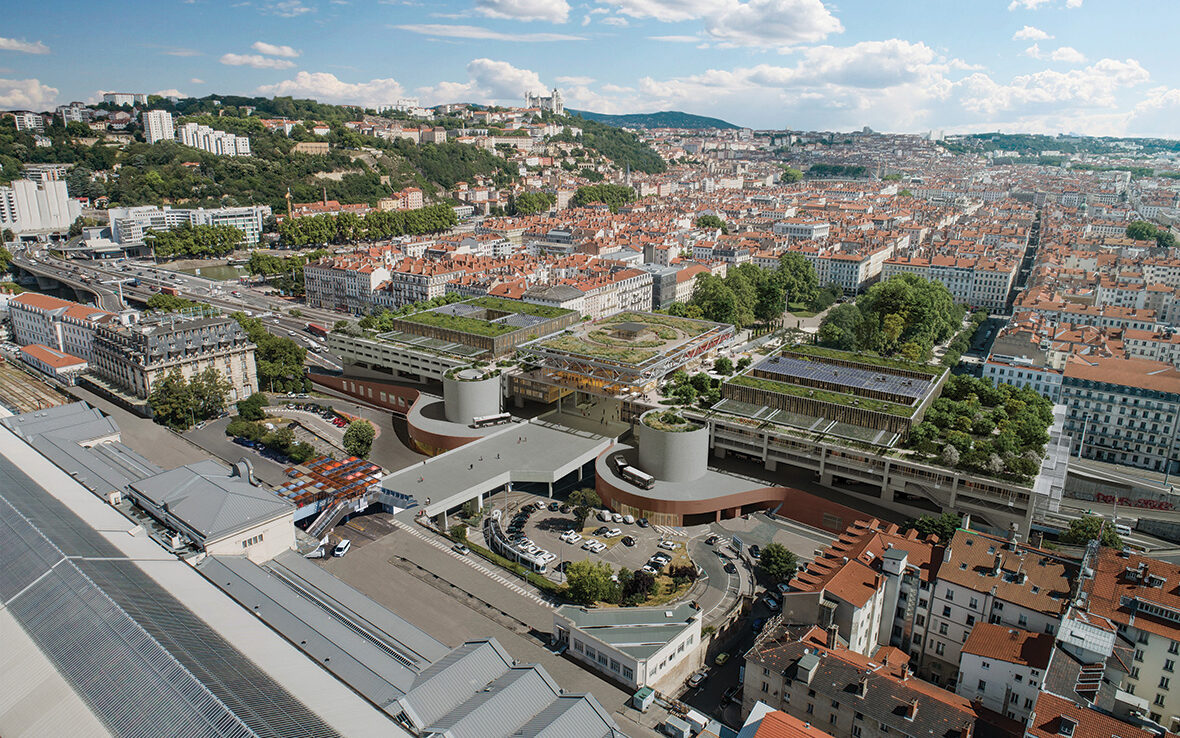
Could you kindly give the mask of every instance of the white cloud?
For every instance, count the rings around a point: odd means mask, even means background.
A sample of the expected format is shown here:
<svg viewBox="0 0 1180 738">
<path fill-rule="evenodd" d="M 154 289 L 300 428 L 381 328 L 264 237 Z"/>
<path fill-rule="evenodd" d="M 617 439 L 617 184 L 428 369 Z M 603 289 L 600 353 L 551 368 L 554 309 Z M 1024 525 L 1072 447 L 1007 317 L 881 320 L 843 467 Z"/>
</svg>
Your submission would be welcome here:
<svg viewBox="0 0 1180 738">
<path fill-rule="evenodd" d="M 586 40 L 586 37 L 565 34 L 551 33 L 507 33 L 477 26 L 440 24 L 407 24 L 394 26 L 397 29 L 428 36 L 438 37 L 504 41 L 515 42 L 541 42 L 574 41 Z"/>
<path fill-rule="evenodd" d="M 471 60 L 466 69 L 469 79 L 465 82 L 455 82 L 445 81 L 433 86 L 423 87 L 417 90 L 419 97 L 430 104 L 459 101 L 485 103 L 506 101 L 519 103 L 526 91 L 539 92 L 548 89 L 535 71 L 514 67 L 511 63 L 485 58 Z"/>
<path fill-rule="evenodd" d="M 1042 6 L 1052 4 L 1056 0 L 1012 0 L 1008 7 L 1009 12 L 1019 9 L 1032 10 L 1036 10 Z M 1082 6 L 1084 0 L 1065 0 L 1063 4 L 1064 8 L 1077 8 Z"/>
<path fill-rule="evenodd" d="M 827 9 L 821 0 L 750 0 L 749 2 L 722 4 L 721 9 L 706 18 L 705 29 L 715 40 L 740 46 L 774 47 L 818 42 L 830 34 L 843 32 L 843 26 Z"/>
<path fill-rule="evenodd" d="M 475 12 L 488 17 L 526 21 L 544 21 L 554 23 L 567 23 L 570 7 L 566 0 L 475 0 Z"/>
<path fill-rule="evenodd" d="M 271 85 L 263 85 L 258 88 L 259 93 L 272 96 L 276 95 L 306 97 L 329 103 L 359 104 L 369 107 L 392 103 L 396 98 L 404 96 L 404 88 L 394 79 L 373 79 L 367 82 L 355 83 L 344 82 L 331 73 L 311 73 L 300 70 L 294 78 Z"/>
<path fill-rule="evenodd" d="M 558 76 L 554 80 L 560 84 L 573 85 L 588 85 L 595 82 L 595 78 L 586 76 Z"/>
<path fill-rule="evenodd" d="M 59 90 L 42 84 L 36 79 L 0 79 L 0 107 L 14 109 L 28 109 L 37 111 L 49 109 L 56 100 Z"/>
<path fill-rule="evenodd" d="M 701 19 L 717 8 L 724 0 L 598 0 L 604 4 L 615 6 L 621 13 L 638 18 L 651 18 L 663 22 L 676 22 Z"/>
<path fill-rule="evenodd" d="M 619 27 L 626 27 L 630 25 L 626 18 L 618 16 L 613 16 L 602 19 L 604 24 Z"/>
<path fill-rule="evenodd" d="M 251 48 L 265 55 L 278 57 L 295 58 L 301 55 L 302 52 L 286 45 L 276 45 L 260 41 L 253 43 Z"/>
<path fill-rule="evenodd" d="M 264 12 L 282 17 L 291 18 L 297 17 L 314 11 L 314 8 L 306 6 L 299 0 L 281 0 L 279 1 L 266 4 L 260 9 Z"/>
<path fill-rule="evenodd" d="M 1066 46 L 1062 46 L 1054 51 L 1050 56 L 1050 60 L 1061 62 L 1079 64 L 1086 61 L 1086 57 L 1080 52 L 1072 47 Z"/>
<path fill-rule="evenodd" d="M 651 18 L 664 22 L 703 21 L 705 33 L 713 40 L 730 46 L 781 47 L 820 41 L 830 34 L 842 32 L 844 27 L 821 0 L 599 0 L 599 2 L 614 7 L 619 13 L 636 18 Z"/>
<path fill-rule="evenodd" d="M 294 62 L 287 60 L 267 57 L 257 54 L 242 54 L 226 53 L 219 59 L 221 64 L 233 66 L 248 66 L 257 69 L 287 69 L 295 66 Z"/>
<path fill-rule="evenodd" d="M 160 90 L 153 93 L 155 95 L 163 97 L 174 97 L 183 98 L 188 96 L 175 88 L 167 88 L 169 89 Z"/>
<path fill-rule="evenodd" d="M 0 37 L 0 50 L 5 51 L 12 51 L 39 55 L 51 53 L 49 47 L 40 41 L 30 42 L 29 41 Z"/>
<path fill-rule="evenodd" d="M 648 36 L 647 38 L 650 40 L 666 42 L 683 43 L 698 43 L 702 40 L 699 36 L 686 35 L 663 35 L 659 36 Z"/>
<path fill-rule="evenodd" d="M 1054 37 L 1043 30 L 1032 26 L 1026 25 L 1012 36 L 1013 40 L 1028 40 L 1033 41 L 1050 39 Z"/>
<path fill-rule="evenodd" d="M 1024 50 L 1023 55 L 1036 59 L 1042 59 L 1043 55 L 1038 44 L 1036 42 Z"/>
<path fill-rule="evenodd" d="M 1025 107 L 1052 106 L 1058 109 L 1059 116 L 1072 106 L 1088 108 L 1112 108 L 1117 106 L 1117 92 L 1145 83 L 1151 78 L 1146 69 L 1135 59 L 1119 60 L 1104 58 L 1087 67 L 1065 71 L 1048 70 L 1015 77 L 1007 85 L 997 83 L 984 73 L 976 73 L 965 78 L 956 84 L 964 91 L 963 106 L 970 111 L 991 116 L 999 112 Z"/>
<path fill-rule="evenodd" d="M 193 84 L 197 85 L 201 85 L 205 84 L 204 80 L 195 77 L 190 79 L 190 83 Z"/>
</svg>

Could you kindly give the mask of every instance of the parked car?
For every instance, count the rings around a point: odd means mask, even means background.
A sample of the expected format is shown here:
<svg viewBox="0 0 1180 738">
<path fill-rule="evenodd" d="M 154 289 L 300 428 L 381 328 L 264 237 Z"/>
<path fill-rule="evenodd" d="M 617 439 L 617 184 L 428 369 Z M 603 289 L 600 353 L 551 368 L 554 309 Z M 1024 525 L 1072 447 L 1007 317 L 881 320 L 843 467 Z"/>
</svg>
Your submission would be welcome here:
<svg viewBox="0 0 1180 738">
<path fill-rule="evenodd" d="M 342 539 L 335 547 L 333 550 L 333 555 L 337 557 L 343 557 L 350 550 L 351 544 L 350 539 Z"/>
<path fill-rule="evenodd" d="M 561 504 L 559 508 L 560 512 L 564 514 L 570 513 L 573 509 L 567 504 Z"/>
<path fill-rule="evenodd" d="M 641 571 L 654 575 L 658 574 L 659 570 L 658 568 L 654 567 L 650 563 L 644 565 L 641 569 Z"/>
<path fill-rule="evenodd" d="M 455 544 L 452 548 L 454 551 L 462 555 L 467 555 L 470 553 L 470 549 L 466 545 L 460 544 Z"/>
<path fill-rule="evenodd" d="M 760 558 L 761 550 L 759 546 L 755 544 L 749 547 L 749 552 L 752 558 L 758 559 Z"/>
<path fill-rule="evenodd" d="M 601 510 L 597 515 L 598 520 L 605 522 L 611 522 L 613 518 L 611 513 L 607 510 Z"/>
<path fill-rule="evenodd" d="M 630 525 L 635 523 L 635 519 L 634 516 L 628 514 L 623 516 L 623 523 Z"/>
<path fill-rule="evenodd" d="M 705 541 L 706 544 L 711 546 L 715 544 L 719 540 L 719 536 L 714 534 L 707 537 Z"/>
<path fill-rule="evenodd" d="M 307 554 L 305 558 L 315 559 L 318 558 L 324 558 L 326 555 L 325 548 L 321 545 L 311 552 Z"/>
<path fill-rule="evenodd" d="M 770 612 L 777 612 L 782 608 L 777 598 L 772 595 L 767 595 L 764 601 L 767 608 Z"/>
<path fill-rule="evenodd" d="M 597 540 L 592 538 L 587 538 L 581 547 L 584 550 L 594 550 L 592 549 L 600 543 Z"/>
<path fill-rule="evenodd" d="M 618 524 L 622 523 L 624 519 L 622 515 L 618 513 L 613 513 L 611 517 L 612 517 L 612 522 Z"/>
<path fill-rule="evenodd" d="M 601 526 L 594 530 L 594 534 L 601 536 L 606 534 L 610 529 L 609 527 L 605 526 Z"/>
<path fill-rule="evenodd" d="M 544 510 L 546 506 L 546 502 L 539 500 L 532 504 L 536 510 Z"/>
<path fill-rule="evenodd" d="M 610 528 L 607 532 L 603 534 L 606 538 L 614 538 L 622 535 L 621 529 L 617 528 Z"/>
<path fill-rule="evenodd" d="M 649 527 L 649 522 L 646 518 L 642 517 L 638 518 L 636 522 L 640 527 L 645 528 Z"/>
<path fill-rule="evenodd" d="M 691 688 L 695 688 L 699 686 L 704 682 L 708 675 L 707 671 L 703 670 L 695 673 L 688 679 L 687 685 Z"/>
<path fill-rule="evenodd" d="M 725 571 L 730 574 L 735 574 L 737 570 L 735 564 L 731 561 L 727 561 L 724 566 Z"/>
<path fill-rule="evenodd" d="M 630 536 L 624 536 L 621 541 L 622 544 L 628 547 L 633 547 L 636 543 L 634 538 Z"/>
<path fill-rule="evenodd" d="M 582 540 L 582 536 L 575 531 L 571 530 L 562 535 L 561 538 L 565 542 L 573 544 L 578 542 Z"/>
<path fill-rule="evenodd" d="M 715 658 L 713 663 L 717 666 L 721 666 L 725 664 L 729 659 L 731 655 L 727 652 L 720 652 Z"/>
<path fill-rule="evenodd" d="M 741 702 L 741 696 L 742 688 L 740 685 L 736 685 L 729 688 L 723 693 L 721 703 L 723 705 L 732 702 Z M 729 654 L 721 654 L 727 656 Z"/>
<path fill-rule="evenodd" d="M 660 548 L 672 551 L 676 550 L 679 546 L 678 542 L 667 540 L 663 540 L 658 544 Z"/>
<path fill-rule="evenodd" d="M 560 502 L 554 501 L 549 503 L 548 508 L 551 511 L 558 511 L 560 508 Z"/>
</svg>

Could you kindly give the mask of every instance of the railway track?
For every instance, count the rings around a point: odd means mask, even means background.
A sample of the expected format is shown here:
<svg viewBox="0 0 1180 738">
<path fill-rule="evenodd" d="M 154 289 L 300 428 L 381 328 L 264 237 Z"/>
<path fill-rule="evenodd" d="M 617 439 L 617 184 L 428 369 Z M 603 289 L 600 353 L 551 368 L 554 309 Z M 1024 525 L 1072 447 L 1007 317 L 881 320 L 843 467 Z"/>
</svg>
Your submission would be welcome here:
<svg viewBox="0 0 1180 738">
<path fill-rule="evenodd" d="M 65 404 L 70 400 L 53 388 L 44 384 L 7 361 L 3 361 L 0 365 L 0 401 L 14 413 L 24 413 Z"/>
</svg>

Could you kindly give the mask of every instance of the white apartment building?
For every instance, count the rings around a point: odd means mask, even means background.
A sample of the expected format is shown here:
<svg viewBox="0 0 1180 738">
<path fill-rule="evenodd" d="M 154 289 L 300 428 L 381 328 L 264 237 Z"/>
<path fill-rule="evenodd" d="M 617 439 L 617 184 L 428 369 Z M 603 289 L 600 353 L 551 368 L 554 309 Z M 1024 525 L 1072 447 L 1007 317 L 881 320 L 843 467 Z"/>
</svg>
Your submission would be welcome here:
<svg viewBox="0 0 1180 738">
<path fill-rule="evenodd" d="M 667 691 L 676 686 L 701 664 L 703 652 L 701 648 L 701 611 L 687 602 L 673 607 L 607 608 L 587 608 L 565 605 L 554 611 L 553 642 L 569 644 L 568 654 L 587 668 L 600 672 L 632 689 L 648 686 Z"/>
<path fill-rule="evenodd" d="M 222 131 L 218 131 L 208 126 L 190 122 L 180 126 L 176 133 L 176 138 L 181 144 L 202 150 L 216 155 L 229 156 L 250 156 L 251 152 L 249 138 Z"/>
<path fill-rule="evenodd" d="M 38 293 L 27 292 L 8 300 L 8 309 L 15 342 L 21 345 L 39 344 L 88 361 L 92 359 L 92 344 L 95 330 L 98 326 L 131 322 L 135 316 L 129 313 L 125 317 L 90 306 L 68 301 Z"/>
<path fill-rule="evenodd" d="M 0 228 L 10 229 L 19 235 L 28 232 L 66 230 L 81 213 L 81 206 L 78 201 L 69 197 L 66 182 L 62 180 L 44 180 L 39 184 L 26 178 L 13 181 L 10 186 L 0 186 Z"/>
<path fill-rule="evenodd" d="M 992 259 L 958 258 L 951 256 L 936 256 L 931 258 L 914 258 L 900 257 L 887 260 L 883 265 L 881 276 L 885 280 L 898 273 L 914 273 L 926 279 L 944 284 L 956 302 L 974 307 L 996 310 L 1004 309 L 1017 273 L 1018 262 L 1014 260 Z"/>
<path fill-rule="evenodd" d="M 992 353 L 983 366 L 983 377 L 990 379 L 995 383 L 1006 383 L 1020 388 L 1029 387 L 1038 393 L 1045 396 L 1056 404 L 1061 401 L 1061 392 L 1063 373 L 1060 369 L 1035 364 L 1031 358 L 1008 356 Z"/>
<path fill-rule="evenodd" d="M 29 111 L 14 111 L 10 114 L 13 116 L 17 131 L 35 131 L 39 132 L 44 130 L 45 126 L 44 120 L 40 114 Z"/>
<path fill-rule="evenodd" d="M 976 623 L 962 649 L 956 693 L 973 701 L 977 701 L 986 708 L 1025 724 L 1034 708 L 1052 655 L 1055 642 L 1054 636 L 991 623 Z"/>
<path fill-rule="evenodd" d="M 147 104 L 147 93 L 130 93 L 106 92 L 102 94 L 102 103 L 120 106 L 126 105 L 130 106 Z"/>
<path fill-rule="evenodd" d="M 830 233 L 830 223 L 822 221 L 817 221 L 800 218 L 788 218 L 774 223 L 772 229 L 775 234 L 784 235 L 795 239 L 818 240 L 826 239 Z"/>
<path fill-rule="evenodd" d="M 264 222 L 272 213 L 270 206 L 256 205 L 255 206 L 208 209 L 200 208 L 192 209 L 151 206 L 141 206 L 125 208 L 111 208 L 108 213 L 113 243 L 128 244 L 142 243 L 147 230 L 160 231 L 170 230 L 183 224 L 196 225 L 219 225 L 235 227 L 243 233 L 243 244 L 256 245 L 260 239 Z"/>
<path fill-rule="evenodd" d="M 390 269 L 379 262 L 344 258 L 337 260 L 325 259 L 318 263 L 304 266 L 304 282 L 306 301 L 310 307 L 360 314 L 371 311 L 375 307 L 374 292 L 381 285 L 390 280 Z"/>
<path fill-rule="evenodd" d="M 446 294 L 448 283 L 462 272 L 446 263 L 424 260 L 405 259 L 390 268 L 387 288 L 376 292 L 373 297 L 375 306 L 393 309 L 404 305 L 440 297 Z"/>
<path fill-rule="evenodd" d="M 623 269 L 607 276 L 595 277 L 573 284 L 584 293 L 584 312 L 592 321 L 624 310 L 651 311 L 653 306 L 653 274 L 637 269 Z"/>
<path fill-rule="evenodd" d="M 170 112 L 162 110 L 154 110 L 143 113 L 143 119 L 146 142 L 152 144 L 162 141 L 172 141 L 175 137 L 173 119 Z"/>
</svg>

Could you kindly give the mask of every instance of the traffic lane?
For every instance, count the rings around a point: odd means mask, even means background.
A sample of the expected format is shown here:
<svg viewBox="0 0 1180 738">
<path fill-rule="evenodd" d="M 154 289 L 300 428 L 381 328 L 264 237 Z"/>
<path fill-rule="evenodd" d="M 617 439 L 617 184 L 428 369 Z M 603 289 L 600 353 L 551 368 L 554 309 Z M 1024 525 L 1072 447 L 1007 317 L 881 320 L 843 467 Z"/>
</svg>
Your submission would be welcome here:
<svg viewBox="0 0 1180 738">
<path fill-rule="evenodd" d="M 380 431 L 374 440 L 372 448 L 367 458 L 389 472 L 396 471 L 425 460 L 426 456 L 406 446 L 401 442 L 397 429 L 397 423 L 405 423 L 388 411 L 369 408 L 341 398 L 333 393 L 319 388 L 312 400 L 321 404 L 330 405 L 333 409 L 368 420 Z M 289 401 L 286 397 L 276 396 L 274 401 L 285 403 Z"/>
<path fill-rule="evenodd" d="M 757 635 L 753 630 L 752 623 L 760 618 L 764 621 L 772 615 L 760 600 L 755 602 L 746 620 L 741 623 L 738 633 L 719 652 L 729 653 L 729 658 L 723 666 L 715 666 L 713 661 L 708 662 L 708 677 L 699 687 L 687 689 L 679 699 L 708 715 L 716 717 L 727 725 L 736 729 L 741 725 L 741 701 L 722 704 L 722 699 L 726 691 L 734 687 L 741 687 L 740 671 L 744 661 L 744 654 L 752 648 Z"/>
</svg>

